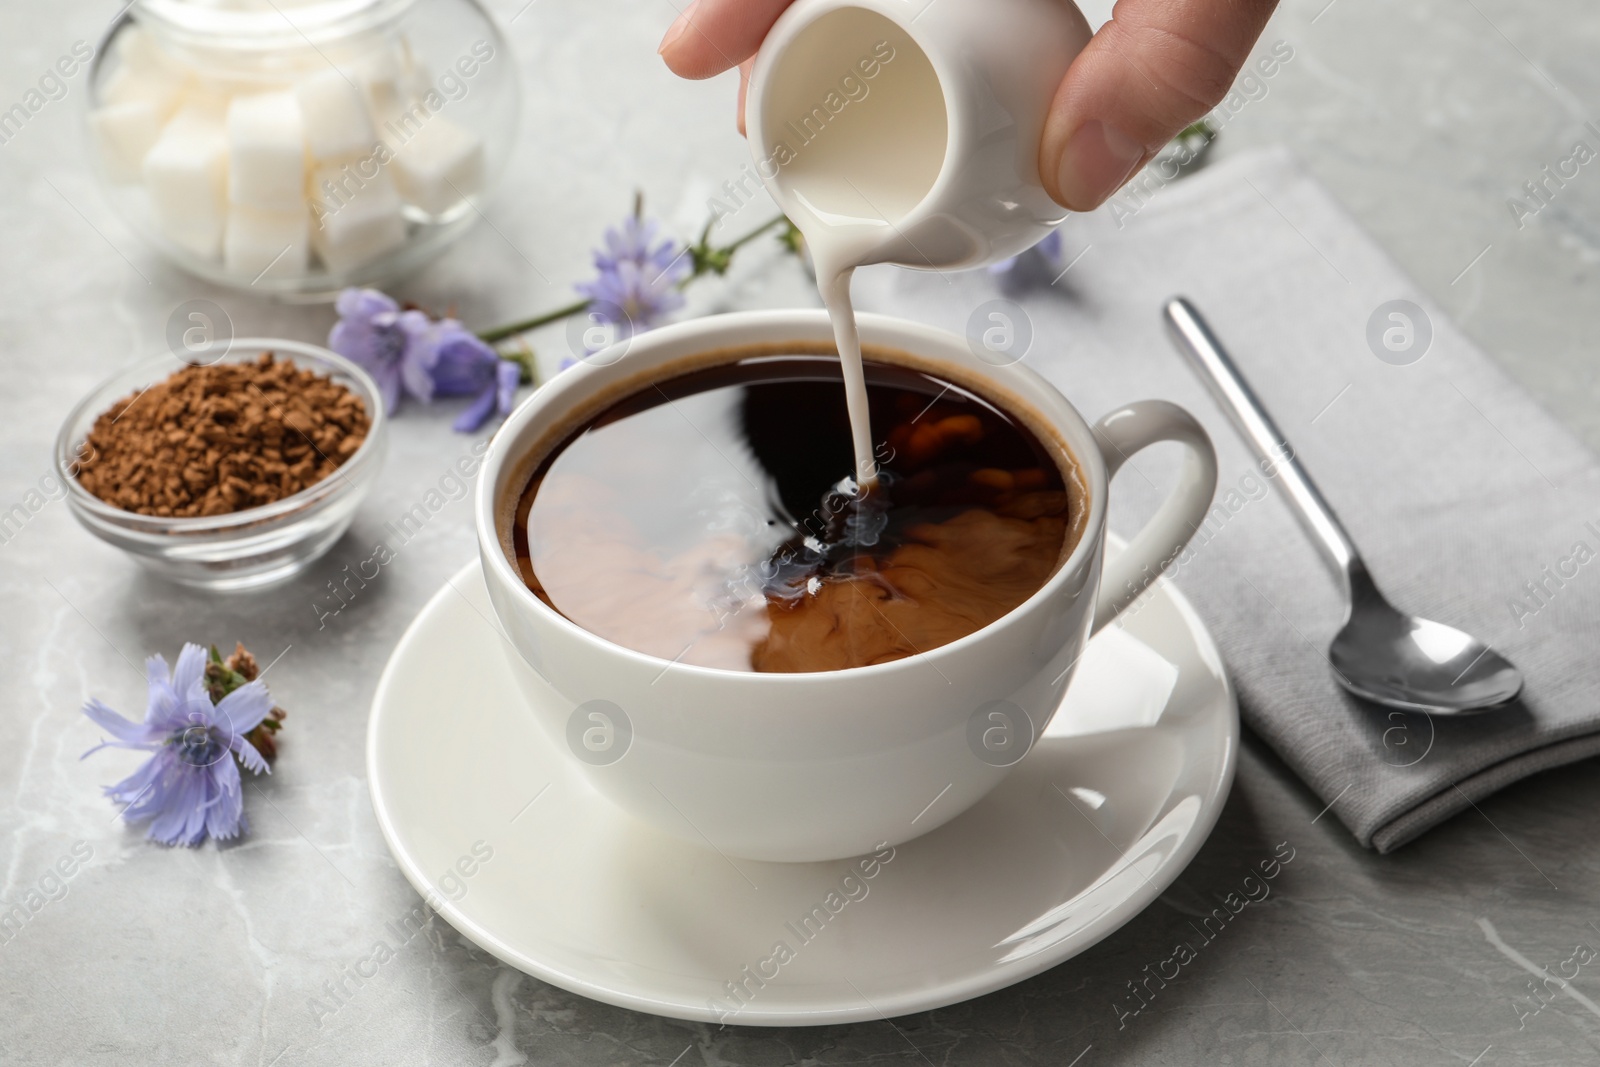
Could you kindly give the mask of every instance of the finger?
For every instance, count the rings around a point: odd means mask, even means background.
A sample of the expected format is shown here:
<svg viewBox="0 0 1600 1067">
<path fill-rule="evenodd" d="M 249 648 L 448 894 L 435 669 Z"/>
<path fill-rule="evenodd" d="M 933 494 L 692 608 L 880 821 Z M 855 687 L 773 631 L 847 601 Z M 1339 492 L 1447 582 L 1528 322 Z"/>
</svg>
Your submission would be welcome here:
<svg viewBox="0 0 1600 1067">
<path fill-rule="evenodd" d="M 755 53 L 769 29 L 792 0 L 695 0 L 683 9 L 662 40 L 659 50 L 671 71 L 685 78 L 705 79 L 737 66 Z"/>
<path fill-rule="evenodd" d="M 1226 94 L 1275 7 L 1277 0 L 1118 0 L 1112 20 L 1103 26 L 1072 64 L 1053 101 L 1041 145 L 1041 179 L 1047 191 L 1064 207 L 1088 211 L 1103 202 L 1178 132 L 1210 111 Z"/>
<path fill-rule="evenodd" d="M 747 135 L 746 122 L 746 104 L 750 77 L 754 62 L 753 58 L 739 64 L 740 82 L 738 93 L 736 125 L 740 135 Z"/>
</svg>

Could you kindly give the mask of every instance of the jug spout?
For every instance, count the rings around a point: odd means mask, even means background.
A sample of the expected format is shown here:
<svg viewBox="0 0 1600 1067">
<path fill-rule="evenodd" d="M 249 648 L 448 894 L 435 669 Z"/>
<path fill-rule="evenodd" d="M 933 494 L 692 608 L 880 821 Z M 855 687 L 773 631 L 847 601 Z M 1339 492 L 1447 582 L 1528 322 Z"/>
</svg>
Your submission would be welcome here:
<svg viewBox="0 0 1600 1067">
<path fill-rule="evenodd" d="M 1039 175 L 1039 144 L 1051 100 L 1070 63 L 1092 36 L 1087 22 L 1071 0 L 799 0 L 779 19 L 757 55 L 749 90 L 747 121 L 758 171 L 770 193 L 816 249 L 831 239 L 850 243 L 857 264 L 889 262 L 920 269 L 960 269 L 981 266 L 1016 254 L 1046 236 L 1068 213 L 1046 194 Z"/>
</svg>

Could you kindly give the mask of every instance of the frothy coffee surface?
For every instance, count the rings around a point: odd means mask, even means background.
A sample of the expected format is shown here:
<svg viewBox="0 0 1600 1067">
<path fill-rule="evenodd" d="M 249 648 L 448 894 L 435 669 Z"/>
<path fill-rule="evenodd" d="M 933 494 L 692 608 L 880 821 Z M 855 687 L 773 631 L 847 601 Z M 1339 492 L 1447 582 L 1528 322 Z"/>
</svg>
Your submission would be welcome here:
<svg viewBox="0 0 1600 1067">
<path fill-rule="evenodd" d="M 545 602 L 583 628 L 617 644 L 667 660 L 731 670 L 789 672 L 834 670 L 896 660 L 952 642 L 998 619 L 1039 590 L 1077 540 L 1086 501 L 1080 486 L 1026 426 L 977 395 L 917 371 L 868 361 L 866 371 L 879 481 L 872 493 L 860 494 L 848 476 L 855 466 L 839 361 L 831 356 L 760 356 L 666 380 L 612 406 L 563 443 L 536 469 L 516 508 L 512 540 L 522 578 Z"/>
</svg>

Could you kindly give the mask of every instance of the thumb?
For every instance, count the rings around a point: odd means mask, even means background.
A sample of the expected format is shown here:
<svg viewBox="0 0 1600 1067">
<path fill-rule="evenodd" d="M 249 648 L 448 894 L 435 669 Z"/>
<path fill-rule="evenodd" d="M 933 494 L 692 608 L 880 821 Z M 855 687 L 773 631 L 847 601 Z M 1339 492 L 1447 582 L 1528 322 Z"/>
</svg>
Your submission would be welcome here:
<svg viewBox="0 0 1600 1067">
<path fill-rule="evenodd" d="M 1072 63 L 1052 103 L 1041 144 L 1041 182 L 1056 201 L 1073 210 L 1087 211 L 1101 204 L 1177 133 L 1210 111 L 1224 97 L 1277 4 L 1275 0 L 1119 0 L 1111 21 L 1105 24 Z"/>
</svg>

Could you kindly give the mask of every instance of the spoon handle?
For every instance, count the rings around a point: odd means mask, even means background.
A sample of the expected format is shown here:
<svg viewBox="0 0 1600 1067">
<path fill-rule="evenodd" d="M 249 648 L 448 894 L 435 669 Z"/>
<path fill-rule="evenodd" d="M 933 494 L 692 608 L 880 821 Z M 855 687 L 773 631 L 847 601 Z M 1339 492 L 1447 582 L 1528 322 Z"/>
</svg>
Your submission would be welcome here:
<svg viewBox="0 0 1600 1067">
<path fill-rule="evenodd" d="M 1270 465 L 1299 518 L 1353 594 L 1365 570 L 1354 543 L 1294 453 L 1292 448 L 1196 308 L 1186 298 L 1178 297 L 1167 302 L 1163 313 L 1173 341 L 1261 459 Z"/>
</svg>

